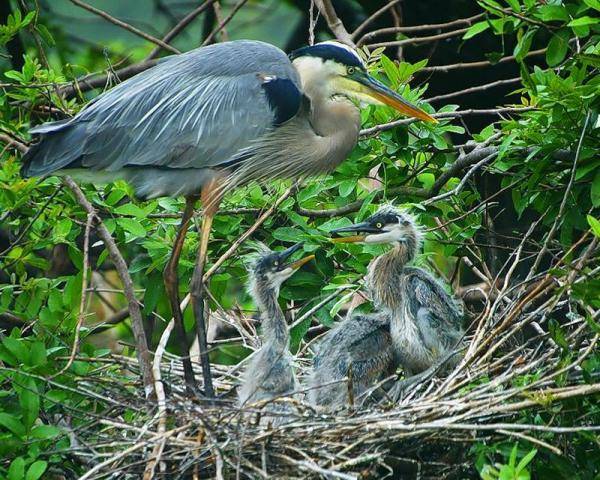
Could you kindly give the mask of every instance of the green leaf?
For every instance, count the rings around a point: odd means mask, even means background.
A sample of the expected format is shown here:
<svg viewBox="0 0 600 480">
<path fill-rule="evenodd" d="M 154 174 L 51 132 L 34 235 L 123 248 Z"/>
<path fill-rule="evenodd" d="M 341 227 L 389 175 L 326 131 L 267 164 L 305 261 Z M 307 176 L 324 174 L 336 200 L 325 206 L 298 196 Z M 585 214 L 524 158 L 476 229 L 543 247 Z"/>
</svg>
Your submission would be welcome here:
<svg viewBox="0 0 600 480">
<path fill-rule="evenodd" d="M 569 30 L 563 29 L 553 35 L 548 45 L 546 53 L 546 62 L 550 67 L 554 67 L 560 64 L 564 59 L 568 51 L 569 46 L 568 43 L 570 37 Z"/>
<path fill-rule="evenodd" d="M 116 221 L 120 226 L 135 237 L 146 237 L 146 231 L 140 222 L 131 218 L 120 218 Z"/>
<path fill-rule="evenodd" d="M 537 449 L 533 449 L 519 462 L 516 468 L 516 473 L 518 474 L 527 467 L 528 464 L 530 463 L 537 453 Z"/>
<path fill-rule="evenodd" d="M 4 337 L 2 341 L 4 346 L 19 362 L 24 364 L 28 363 L 29 357 L 29 352 L 22 340 L 10 337 Z"/>
<path fill-rule="evenodd" d="M 16 457 L 12 462 L 8 470 L 8 480 L 23 480 L 25 472 L 25 460 L 21 457 Z"/>
<path fill-rule="evenodd" d="M 570 17 L 568 11 L 564 6 L 558 5 L 542 5 L 538 10 L 538 18 L 546 22 L 555 21 L 568 21 Z"/>
<path fill-rule="evenodd" d="M 600 238 L 600 221 L 592 216 L 591 215 L 587 215 L 587 219 L 588 223 L 590 226 L 592 231 L 595 236 Z"/>
<path fill-rule="evenodd" d="M 31 345 L 30 352 L 30 357 L 29 361 L 30 365 L 35 366 L 41 366 L 47 364 L 47 357 L 45 345 L 41 342 L 37 341 Z"/>
<path fill-rule="evenodd" d="M 600 0 L 584 0 L 584 3 L 589 6 L 589 7 L 594 9 L 600 11 Z"/>
<path fill-rule="evenodd" d="M 19 419 L 14 416 L 4 412 L 0 412 L 0 425 L 8 430 L 18 437 L 24 437 L 26 432 L 25 428 Z"/>
<path fill-rule="evenodd" d="M 34 438 L 42 440 L 46 440 L 57 436 L 62 432 L 58 427 L 50 425 L 36 425 L 31 431 L 30 436 Z"/>
<path fill-rule="evenodd" d="M 38 460 L 31 465 L 27 471 L 25 478 L 25 480 L 38 480 L 43 474 L 46 470 L 47 466 L 47 461 Z"/>
<path fill-rule="evenodd" d="M 518 0 L 507 0 L 505 1 L 509 4 L 513 11 L 518 12 L 522 11 L 521 10 L 521 6 Z"/>
<path fill-rule="evenodd" d="M 591 193 L 590 191 L 592 204 L 595 208 L 600 206 L 600 170 L 598 170 L 592 183 L 591 188 Z"/>
<path fill-rule="evenodd" d="M 40 406 L 40 399 L 34 379 L 29 378 L 22 387 L 21 391 L 19 393 L 19 401 L 21 408 L 23 422 L 28 432 L 38 418 Z"/>
<path fill-rule="evenodd" d="M 537 31 L 537 28 L 531 28 L 526 31 L 526 33 L 519 38 L 517 45 L 514 50 L 514 54 L 518 62 L 522 61 L 530 50 L 533 39 Z"/>
<path fill-rule="evenodd" d="M 481 21 L 483 22 L 478 22 L 472 25 L 463 36 L 463 40 L 466 40 L 471 38 L 477 35 L 486 30 L 490 27 L 490 24 L 486 21 Z"/>
<path fill-rule="evenodd" d="M 600 23 L 600 18 L 595 18 L 588 16 L 584 16 L 573 20 L 568 23 L 567 26 L 572 27 L 579 27 L 593 25 L 599 23 Z"/>
</svg>

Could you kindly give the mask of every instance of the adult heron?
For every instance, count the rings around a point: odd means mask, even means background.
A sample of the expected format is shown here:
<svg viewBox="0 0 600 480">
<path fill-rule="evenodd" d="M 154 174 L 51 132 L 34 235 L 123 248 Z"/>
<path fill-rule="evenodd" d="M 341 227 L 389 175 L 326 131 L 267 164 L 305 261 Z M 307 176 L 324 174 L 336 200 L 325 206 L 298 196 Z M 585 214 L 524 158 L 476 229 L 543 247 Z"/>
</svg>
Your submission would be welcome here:
<svg viewBox="0 0 600 480">
<path fill-rule="evenodd" d="M 393 347 L 407 377 L 427 371 L 442 361 L 448 361 L 464 334 L 462 326 L 462 311 L 436 278 L 424 269 L 408 265 L 415 257 L 420 246 L 421 236 L 414 218 L 406 212 L 390 205 L 385 205 L 363 222 L 333 230 L 336 235 L 345 232 L 359 233 L 355 236 L 334 238 L 333 241 L 340 243 L 361 242 L 369 244 L 391 244 L 394 248 L 370 262 L 366 283 L 376 307 L 390 315 L 390 330 Z"/>
<path fill-rule="evenodd" d="M 162 196 L 185 196 L 187 201 L 171 256 L 164 271 L 165 286 L 184 351 L 188 352 L 179 305 L 177 266 L 196 200 L 200 195 L 203 211 L 199 251 L 190 289 L 197 330 L 206 397 L 213 396 L 203 314 L 203 271 L 211 225 L 221 197 L 226 191 L 249 182 L 280 178 L 298 178 L 330 171 L 347 157 L 358 141 L 360 118 L 355 101 L 388 105 L 405 114 L 427 121 L 434 119 L 368 74 L 364 62 L 352 49 L 336 42 L 325 42 L 297 50 L 288 57 L 283 51 L 264 42 L 241 40 L 212 45 L 164 59 L 155 66 L 125 81 L 99 96 L 73 118 L 44 124 L 30 130 L 40 138 L 24 157 L 23 176 L 43 176 L 51 174 L 66 174 L 93 183 L 124 179 L 133 186 L 138 197 L 147 199 Z M 188 353 L 183 359 L 186 384 L 189 391 L 196 391 L 195 379 Z"/>
</svg>

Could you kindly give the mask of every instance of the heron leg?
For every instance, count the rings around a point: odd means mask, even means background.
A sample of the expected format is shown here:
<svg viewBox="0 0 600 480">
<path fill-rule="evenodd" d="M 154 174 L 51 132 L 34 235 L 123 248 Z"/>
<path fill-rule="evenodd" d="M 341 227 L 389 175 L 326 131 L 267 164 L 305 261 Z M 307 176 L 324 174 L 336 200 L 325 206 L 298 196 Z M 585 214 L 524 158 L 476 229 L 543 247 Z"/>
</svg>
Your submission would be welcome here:
<svg viewBox="0 0 600 480">
<path fill-rule="evenodd" d="M 203 219 L 202 217 L 201 235 L 198 255 L 192 279 L 190 291 L 192 304 L 196 323 L 200 362 L 202 366 L 202 370 L 205 396 L 210 399 L 214 399 L 214 392 L 210 367 L 210 361 L 208 351 L 205 316 L 204 295 L 204 284 L 203 280 L 204 272 L 204 267 L 207 256 L 207 250 L 213 219 L 219 207 L 220 199 L 218 194 L 219 188 L 218 180 L 214 180 L 204 187 L 202 191 Z"/>
<path fill-rule="evenodd" d="M 165 288 L 171 308 L 173 316 L 175 329 L 182 351 L 182 360 L 187 393 L 193 396 L 196 392 L 197 387 L 190 358 L 189 347 L 184 330 L 182 313 L 180 308 L 179 287 L 179 280 L 177 272 L 178 265 L 187 231 L 194 212 L 194 204 L 197 197 L 186 197 L 186 204 L 174 244 L 172 252 L 163 273 L 163 277 Z"/>
</svg>

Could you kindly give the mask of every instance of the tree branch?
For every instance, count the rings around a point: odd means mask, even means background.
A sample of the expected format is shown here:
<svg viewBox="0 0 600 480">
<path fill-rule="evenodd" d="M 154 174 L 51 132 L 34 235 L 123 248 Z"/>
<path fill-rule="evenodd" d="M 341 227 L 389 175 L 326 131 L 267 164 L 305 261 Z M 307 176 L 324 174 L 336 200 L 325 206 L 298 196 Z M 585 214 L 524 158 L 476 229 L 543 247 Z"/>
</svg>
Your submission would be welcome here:
<svg viewBox="0 0 600 480">
<path fill-rule="evenodd" d="M 115 267 L 123 285 L 124 293 L 127 299 L 131 322 L 132 329 L 136 344 L 136 352 L 145 391 L 147 397 L 155 396 L 151 361 L 145 332 L 143 326 L 143 322 L 140 307 L 135 295 L 133 282 L 129 273 L 127 265 L 116 244 L 92 205 L 87 199 L 82 191 L 79 187 L 70 177 L 66 176 L 62 180 L 65 185 L 72 191 L 79 204 L 83 207 L 86 212 L 93 217 L 96 223 L 95 229 L 103 242 Z"/>
<path fill-rule="evenodd" d="M 69 0 L 74 4 L 96 15 L 100 16 L 110 22 L 136 35 L 169 51 L 173 53 L 181 53 L 179 50 L 156 38 L 140 30 L 135 27 L 112 16 L 107 13 L 80 0 Z"/>
<path fill-rule="evenodd" d="M 352 37 L 348 32 L 339 18 L 330 0 L 314 0 L 317 7 L 325 19 L 330 29 L 338 40 L 350 46 L 355 47 L 355 44 Z"/>
</svg>

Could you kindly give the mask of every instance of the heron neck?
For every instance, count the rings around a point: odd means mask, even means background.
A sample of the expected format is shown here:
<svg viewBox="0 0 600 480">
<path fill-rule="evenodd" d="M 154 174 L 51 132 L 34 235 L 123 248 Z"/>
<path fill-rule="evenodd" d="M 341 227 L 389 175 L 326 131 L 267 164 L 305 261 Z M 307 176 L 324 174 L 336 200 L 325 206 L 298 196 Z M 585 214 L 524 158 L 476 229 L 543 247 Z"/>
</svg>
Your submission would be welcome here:
<svg viewBox="0 0 600 480">
<path fill-rule="evenodd" d="M 402 305 L 402 279 L 406 265 L 413 260 L 416 253 L 417 245 L 417 239 L 408 239 L 405 241 L 399 242 L 388 252 L 374 260 L 369 267 L 369 274 L 368 283 L 374 302 L 378 308 L 384 308 L 392 310 L 398 310 Z"/>
<path fill-rule="evenodd" d="M 261 320 L 263 343 L 270 341 L 281 345 L 287 347 L 289 336 L 284 314 L 278 303 L 278 290 L 273 289 L 261 293 L 256 299 L 257 305 L 261 314 Z"/>
</svg>

